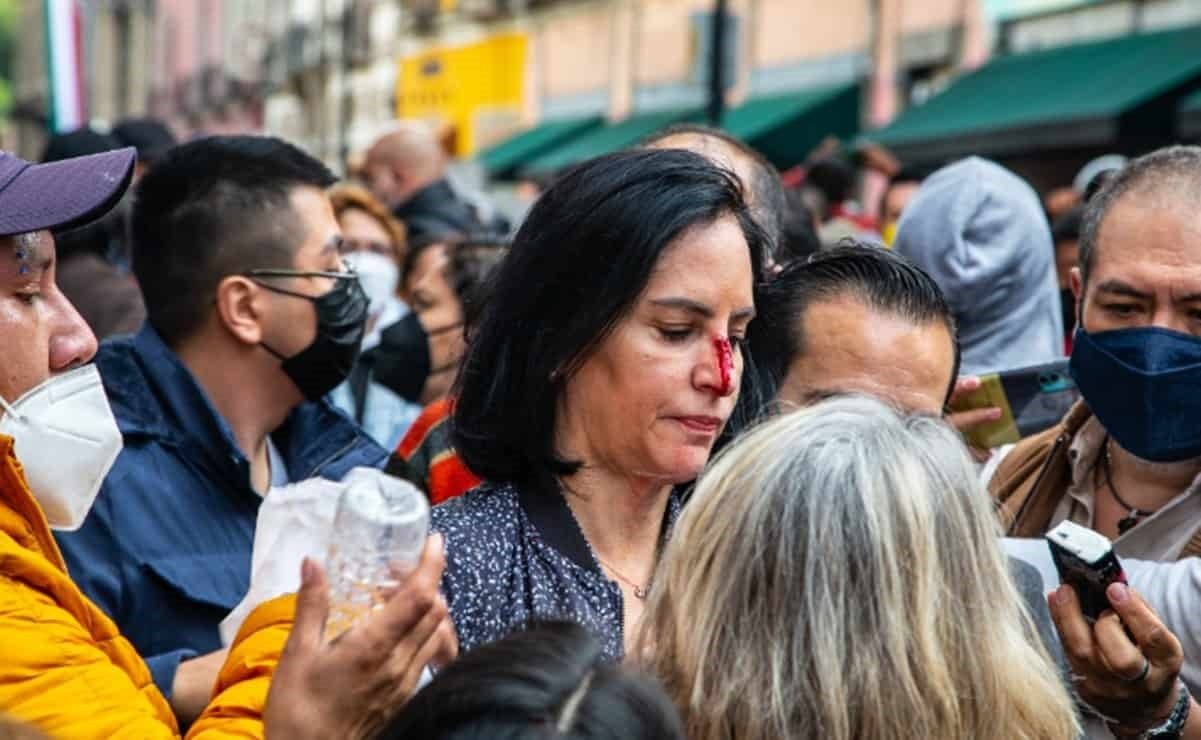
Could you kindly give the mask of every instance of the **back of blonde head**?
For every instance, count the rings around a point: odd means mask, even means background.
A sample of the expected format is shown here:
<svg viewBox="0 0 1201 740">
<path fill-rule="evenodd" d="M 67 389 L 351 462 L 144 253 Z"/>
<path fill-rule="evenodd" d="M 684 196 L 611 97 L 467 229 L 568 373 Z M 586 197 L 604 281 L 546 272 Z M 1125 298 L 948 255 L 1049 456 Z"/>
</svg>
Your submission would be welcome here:
<svg viewBox="0 0 1201 740">
<path fill-rule="evenodd" d="M 935 418 L 901 414 L 875 400 L 851 397 L 832 400 L 770 421 L 754 430 L 718 458 L 700 482 L 665 551 L 643 622 L 641 653 L 679 705 L 691 740 L 792 738 L 934 740 L 982 738 L 1066 740 L 1079 734 L 1072 706 L 1054 664 L 1041 647 L 1008 574 L 988 500 L 956 434 Z"/>
</svg>

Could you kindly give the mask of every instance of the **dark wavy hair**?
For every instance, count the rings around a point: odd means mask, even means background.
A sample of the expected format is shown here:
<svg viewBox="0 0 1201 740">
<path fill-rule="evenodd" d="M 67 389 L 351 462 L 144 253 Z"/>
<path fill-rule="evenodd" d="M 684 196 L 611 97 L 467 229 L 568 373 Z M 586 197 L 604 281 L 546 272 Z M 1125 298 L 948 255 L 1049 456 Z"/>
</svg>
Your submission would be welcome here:
<svg viewBox="0 0 1201 740">
<path fill-rule="evenodd" d="M 544 622 L 495 642 L 476 648 L 440 672 L 435 679 L 412 698 L 375 740 L 484 740 L 584 740 L 683 740 L 684 736 L 677 711 L 659 685 L 649 677 L 603 661 L 597 641 L 585 628 L 571 622 Z"/>
<path fill-rule="evenodd" d="M 665 250 L 686 230 L 732 214 L 737 219 L 748 244 L 757 287 L 760 281 L 765 236 L 748 209 L 737 177 L 696 154 L 681 150 L 635 150 L 601 156 L 569 170 L 536 202 L 503 261 L 490 278 L 483 312 L 468 318 L 469 347 L 457 381 L 452 433 L 454 447 L 466 465 L 485 480 L 530 486 L 542 493 L 558 492 L 557 477 L 574 473 L 582 463 L 562 458 L 553 446 L 556 404 L 566 382 L 633 307 Z"/>
</svg>

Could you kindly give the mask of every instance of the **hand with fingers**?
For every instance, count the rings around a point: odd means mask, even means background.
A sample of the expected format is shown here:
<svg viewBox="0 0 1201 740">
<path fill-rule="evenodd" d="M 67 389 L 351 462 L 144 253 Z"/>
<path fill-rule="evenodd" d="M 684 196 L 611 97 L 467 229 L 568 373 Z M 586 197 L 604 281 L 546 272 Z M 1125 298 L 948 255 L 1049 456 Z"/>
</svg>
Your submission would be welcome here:
<svg viewBox="0 0 1201 740">
<path fill-rule="evenodd" d="M 445 563 L 442 536 L 435 534 L 428 539 L 419 564 L 380 608 L 331 643 L 324 640 L 324 626 L 329 607 L 328 585 L 322 567 L 305 559 L 293 627 L 273 677 L 264 715 L 265 737 L 293 740 L 312 738 L 371 738 L 415 691 L 421 672 L 426 665 L 443 666 L 456 657 L 458 644 L 445 601 L 438 591 Z"/>
<path fill-rule="evenodd" d="M 1002 410 L 997 407 L 986 407 L 948 413 L 945 420 L 962 433 L 980 425 L 995 421 L 1001 418 Z M 979 378 L 974 376 L 961 376 L 957 380 L 948 402 L 948 407 L 953 408 L 956 402 L 969 395 L 981 387 L 981 382 Z M 969 450 L 977 462 L 985 462 L 991 455 L 991 450 L 984 449 L 969 445 Z"/>
<path fill-rule="evenodd" d="M 1111 606 L 1091 626 L 1084 617 L 1077 594 L 1070 585 L 1062 585 L 1048 597 L 1050 610 L 1072 672 L 1074 687 L 1080 699 L 1110 721 L 1110 728 L 1116 737 L 1197 737 L 1192 733 L 1146 734 L 1150 729 L 1163 727 L 1181 711 L 1180 702 L 1184 702 L 1184 714 L 1192 731 L 1201 725 L 1201 713 L 1187 711 L 1192 702 L 1182 690 L 1179 674 L 1183 663 L 1183 652 L 1179 641 L 1138 594 L 1124 584 L 1114 583 L 1107 588 L 1106 595 Z"/>
</svg>

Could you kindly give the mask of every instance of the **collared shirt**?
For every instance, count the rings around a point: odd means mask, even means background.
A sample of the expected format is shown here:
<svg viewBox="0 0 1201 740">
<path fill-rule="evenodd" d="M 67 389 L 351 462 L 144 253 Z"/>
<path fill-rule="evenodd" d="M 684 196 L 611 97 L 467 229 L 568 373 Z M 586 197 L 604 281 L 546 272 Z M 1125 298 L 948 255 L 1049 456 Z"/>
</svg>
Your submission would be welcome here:
<svg viewBox="0 0 1201 740">
<path fill-rule="evenodd" d="M 104 343 L 95 359 L 125 445 L 106 479 L 85 522 L 78 531 L 55 533 L 73 579 L 116 623 L 148 663 L 158 688 L 169 698 L 179 660 L 221 648 L 218 624 L 248 591 L 255 525 L 262 498 L 251 486 L 250 463 L 236 443 L 231 430 L 185 365 L 148 324 L 137 336 Z M 271 438 L 280 458 L 273 462 L 273 474 L 291 482 L 318 476 L 339 480 L 355 466 L 381 467 L 387 453 L 327 402 L 300 404 Z"/>
<path fill-rule="evenodd" d="M 565 619 L 581 624 L 595 635 L 607 660 L 618 661 L 624 656 L 623 597 L 619 586 L 605 575 L 563 496 L 539 496 L 510 485 L 487 484 L 432 509 L 432 527 L 446 537 L 447 562 L 442 587 L 463 651 L 500 639 L 534 619 Z M 680 511 L 681 499 L 673 491 L 666 510 L 663 532 L 665 538 Z"/>
<path fill-rule="evenodd" d="M 1119 557 L 1161 561 L 1175 560 L 1191 537 L 1201 526 L 1201 476 L 1197 476 L 1188 487 L 1153 514 L 1140 520 L 1138 524 L 1113 541 L 1114 551 Z M 1109 434 L 1095 417 L 1090 417 L 1072 440 L 1069 450 L 1072 472 L 1072 483 L 1057 507 L 1049 525 L 1053 527 L 1066 519 L 1091 528 L 1094 522 L 1096 489 L 1094 473 Z"/>
</svg>

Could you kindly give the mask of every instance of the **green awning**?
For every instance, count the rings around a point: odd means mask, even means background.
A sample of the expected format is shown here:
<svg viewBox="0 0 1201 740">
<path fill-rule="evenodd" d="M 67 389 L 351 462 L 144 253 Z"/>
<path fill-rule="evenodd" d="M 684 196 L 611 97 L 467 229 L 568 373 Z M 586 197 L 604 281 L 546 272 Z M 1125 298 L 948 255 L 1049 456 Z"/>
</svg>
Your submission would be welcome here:
<svg viewBox="0 0 1201 740">
<path fill-rule="evenodd" d="M 857 134 L 860 117 L 860 92 L 858 84 L 847 84 L 754 98 L 727 112 L 723 118 L 723 127 L 763 154 L 782 170 L 800 163 L 827 135 L 846 139 Z"/>
<path fill-rule="evenodd" d="M 1078 44 L 1000 58 L 953 82 L 946 90 L 905 112 L 889 125 L 863 137 L 891 148 L 903 159 L 918 161 L 946 159 L 972 153 L 996 156 L 1030 153 L 1040 150 L 1112 145 L 1119 141 L 1156 146 L 1170 139 L 1179 99 L 1201 80 L 1201 26 L 1163 32 L 1133 35 L 1105 41 Z"/>
<path fill-rule="evenodd" d="M 1179 120 L 1179 133 L 1181 138 L 1193 140 L 1201 139 L 1201 89 L 1200 89 L 1184 98 L 1180 105 Z"/>
<path fill-rule="evenodd" d="M 509 138 L 479 154 L 477 158 L 492 179 L 511 179 L 519 167 L 529 160 L 551 150 L 584 133 L 603 125 L 603 118 L 597 115 L 548 121 Z"/>
<path fill-rule="evenodd" d="M 621 121 L 592 130 L 578 136 L 530 161 L 521 170 L 533 173 L 552 173 L 562 168 L 602 154 L 632 146 L 656 131 L 677 123 L 701 120 L 703 115 L 701 109 L 676 109 L 651 113 L 635 114 Z"/>
</svg>

